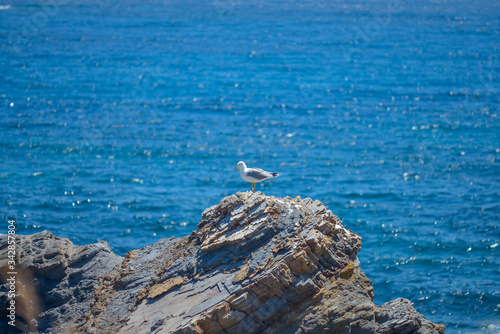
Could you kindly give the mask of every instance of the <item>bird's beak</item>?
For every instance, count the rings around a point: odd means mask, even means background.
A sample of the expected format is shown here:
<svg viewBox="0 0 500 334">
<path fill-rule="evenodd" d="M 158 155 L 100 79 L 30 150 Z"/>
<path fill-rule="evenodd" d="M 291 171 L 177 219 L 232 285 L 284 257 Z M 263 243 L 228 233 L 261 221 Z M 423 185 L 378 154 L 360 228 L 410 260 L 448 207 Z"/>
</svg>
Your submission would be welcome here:
<svg viewBox="0 0 500 334">
<path fill-rule="evenodd" d="M 238 166 L 235 170 L 235 173 L 238 169 Z"/>
</svg>

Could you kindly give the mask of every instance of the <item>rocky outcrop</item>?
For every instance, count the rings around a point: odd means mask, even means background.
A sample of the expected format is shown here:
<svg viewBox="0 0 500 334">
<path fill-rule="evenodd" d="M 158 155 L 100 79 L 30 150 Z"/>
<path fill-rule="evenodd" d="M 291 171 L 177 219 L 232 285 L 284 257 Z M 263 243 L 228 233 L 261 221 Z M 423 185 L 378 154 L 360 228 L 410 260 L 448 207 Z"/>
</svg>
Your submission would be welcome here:
<svg viewBox="0 0 500 334">
<path fill-rule="evenodd" d="M 245 192 L 226 197 L 219 204 L 204 211 L 197 230 L 184 238 L 160 239 L 157 243 L 130 252 L 122 259 L 111 252 L 105 243 L 80 247 L 74 246 L 66 239 L 59 239 L 46 232 L 28 236 L 19 236 L 20 266 L 31 272 L 35 295 L 40 299 L 37 321 L 39 330 L 43 333 L 165 333 L 427 333 L 444 333 L 446 326 L 430 322 L 417 312 L 408 300 L 398 299 L 380 306 L 374 305 L 372 283 L 361 271 L 357 257 L 361 244 L 360 237 L 342 226 L 342 222 L 320 202 L 309 199 L 268 197 L 259 192 Z M 0 248 L 1 259 L 5 259 L 6 248 L 3 236 Z M 6 301 L 3 287 L 0 298 Z"/>
<path fill-rule="evenodd" d="M 91 307 L 90 303 L 94 297 L 94 287 L 99 277 L 107 274 L 122 263 L 123 258 L 113 253 L 105 242 L 83 246 L 75 246 L 67 239 L 57 238 L 51 232 L 45 231 L 31 235 L 19 235 L 15 236 L 17 240 L 15 259 L 15 268 L 9 270 L 8 263 L 9 257 L 7 235 L 0 235 L 0 276 L 2 280 L 0 290 L 0 333 L 25 333 L 29 332 L 50 333 L 70 333 L 78 331 L 78 319 L 85 315 Z M 7 323 L 7 308 L 2 306 L 7 305 L 7 293 L 10 285 L 7 280 L 15 269 L 16 300 L 16 320 L 17 330 Z"/>
</svg>

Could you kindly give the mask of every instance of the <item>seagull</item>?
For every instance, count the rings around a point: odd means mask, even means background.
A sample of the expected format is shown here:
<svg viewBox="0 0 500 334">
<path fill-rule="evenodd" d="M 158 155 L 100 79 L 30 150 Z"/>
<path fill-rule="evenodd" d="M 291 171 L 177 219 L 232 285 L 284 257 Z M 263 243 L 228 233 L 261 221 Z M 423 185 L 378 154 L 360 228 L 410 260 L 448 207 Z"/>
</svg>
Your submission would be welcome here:
<svg viewBox="0 0 500 334">
<path fill-rule="evenodd" d="M 251 191 L 255 192 L 255 187 L 257 182 L 263 181 L 267 179 L 276 177 L 280 175 L 279 173 L 274 173 L 268 172 L 258 168 L 247 168 L 246 164 L 241 160 L 237 165 L 235 172 L 239 169 L 240 171 L 240 175 L 246 182 L 252 182 Z"/>
</svg>

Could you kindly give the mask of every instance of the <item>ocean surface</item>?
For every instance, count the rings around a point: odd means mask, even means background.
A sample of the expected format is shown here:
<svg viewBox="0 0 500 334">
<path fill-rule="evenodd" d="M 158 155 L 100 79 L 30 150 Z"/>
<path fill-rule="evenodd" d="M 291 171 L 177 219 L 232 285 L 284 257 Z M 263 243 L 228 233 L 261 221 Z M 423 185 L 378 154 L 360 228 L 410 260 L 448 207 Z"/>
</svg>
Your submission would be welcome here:
<svg viewBox="0 0 500 334">
<path fill-rule="evenodd" d="M 195 229 L 204 209 L 218 203 L 224 196 L 251 189 L 234 171 L 238 160 L 282 175 L 256 186 L 267 195 L 318 199 L 342 219 L 345 226 L 361 236 L 364 242 L 359 255 L 362 269 L 373 282 L 377 305 L 401 296 L 412 301 L 419 312 L 432 321 L 447 324 L 447 333 L 500 333 L 500 131 L 499 108 L 500 1 L 400 1 L 396 0 L 338 1 L 256 1 L 228 0 L 188 1 L 0 0 L 0 169 L 1 233 L 7 233 L 7 218 L 16 218 L 18 235 L 48 230 L 79 245 L 105 240 L 120 255 L 163 238 L 185 236 Z"/>
</svg>

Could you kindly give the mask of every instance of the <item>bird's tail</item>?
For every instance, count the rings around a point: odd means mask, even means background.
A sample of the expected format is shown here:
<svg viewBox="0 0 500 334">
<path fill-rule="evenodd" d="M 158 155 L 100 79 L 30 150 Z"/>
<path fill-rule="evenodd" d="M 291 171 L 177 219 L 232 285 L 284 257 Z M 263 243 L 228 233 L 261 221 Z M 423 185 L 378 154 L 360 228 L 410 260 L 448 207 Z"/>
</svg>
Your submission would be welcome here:
<svg viewBox="0 0 500 334">
<path fill-rule="evenodd" d="M 280 175 L 280 173 L 270 173 L 274 176 L 272 177 L 276 177 Z"/>
</svg>

